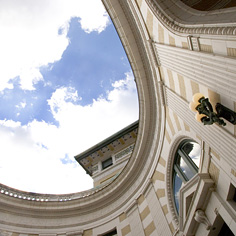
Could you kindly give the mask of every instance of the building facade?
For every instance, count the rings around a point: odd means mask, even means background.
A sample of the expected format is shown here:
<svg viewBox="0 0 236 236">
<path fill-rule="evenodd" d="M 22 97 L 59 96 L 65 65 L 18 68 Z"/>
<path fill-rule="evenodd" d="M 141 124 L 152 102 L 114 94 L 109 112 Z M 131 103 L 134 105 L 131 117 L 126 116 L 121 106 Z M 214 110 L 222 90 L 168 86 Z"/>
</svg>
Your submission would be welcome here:
<svg viewBox="0 0 236 236">
<path fill-rule="evenodd" d="M 134 148 L 138 130 L 138 120 L 109 137 L 85 151 L 75 156 L 76 161 L 85 169 L 86 173 L 90 175 L 94 182 L 94 188 L 99 188 L 103 185 L 109 184 L 112 181 L 118 176 L 126 165 L 132 153 Z"/>
<path fill-rule="evenodd" d="M 144 0 L 102 0 L 116 28 L 132 67 L 138 90 L 140 115 L 138 133 L 134 150 L 122 172 L 109 184 L 83 192 L 64 195 L 52 195 L 32 194 L 20 191 L 1 185 L 0 196 L 0 235 L 9 236 L 52 236 L 81 235 L 85 236 L 110 235 L 134 236 L 205 235 L 236 235 L 236 157 L 236 126 L 225 120 L 227 126 L 214 125 L 204 125 L 195 120 L 195 113 L 188 108 L 194 94 L 200 93 L 209 98 L 213 106 L 219 102 L 232 110 L 236 111 L 236 15 L 235 0 L 226 1 Z"/>
</svg>

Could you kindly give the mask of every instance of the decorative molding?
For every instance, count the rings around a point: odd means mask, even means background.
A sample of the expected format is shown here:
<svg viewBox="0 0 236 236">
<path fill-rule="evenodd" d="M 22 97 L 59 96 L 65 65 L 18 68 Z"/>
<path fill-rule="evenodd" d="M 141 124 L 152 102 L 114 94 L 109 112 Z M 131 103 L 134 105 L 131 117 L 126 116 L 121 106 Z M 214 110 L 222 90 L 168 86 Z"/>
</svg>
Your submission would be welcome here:
<svg viewBox="0 0 236 236">
<path fill-rule="evenodd" d="M 195 220 L 196 214 L 196 210 L 201 209 L 206 209 L 207 206 L 213 190 L 214 190 L 214 182 L 207 173 L 199 173 L 194 177 L 186 184 L 180 189 L 180 231 L 185 233 L 183 234 L 188 235 L 194 235 L 197 228 L 196 226 L 196 222 L 199 222 Z M 197 219 L 201 220 L 199 214 L 197 214 Z"/>
<path fill-rule="evenodd" d="M 188 46 L 189 44 L 189 49 L 193 51 L 200 51 L 199 38 L 200 37 L 188 36 L 187 35 Z"/>
<path fill-rule="evenodd" d="M 144 186 L 143 194 L 145 198 L 147 196 L 153 186 L 153 183 L 151 178 L 150 177 L 146 183 L 146 186 Z"/>
<path fill-rule="evenodd" d="M 217 55 L 192 51 L 166 45 L 155 43 L 155 49 L 160 61 L 161 65 L 185 77 L 198 83 L 202 84 L 216 92 L 230 98 L 236 102 L 236 85 L 235 81 L 236 67 L 236 61 L 235 59 Z"/>
<path fill-rule="evenodd" d="M 82 236 L 83 234 L 83 230 L 79 230 L 79 231 L 70 232 L 66 233 L 66 236 Z"/>
<path fill-rule="evenodd" d="M 222 26 L 214 24 L 214 20 L 210 25 L 206 23 L 209 19 L 204 22 L 207 24 L 195 22 L 195 24 L 191 25 L 178 22 L 178 20 L 180 20 L 177 16 L 173 15 L 171 19 L 170 15 L 165 14 L 163 9 L 168 9 L 166 1 L 167 3 L 170 0 L 162 1 L 150 0 L 146 0 L 146 2 L 156 17 L 166 28 L 172 32 L 186 35 L 197 35 L 201 34 L 212 35 L 236 35 L 236 26 L 231 23 L 225 23 L 226 26 Z M 200 19 L 204 19 L 204 17 L 203 13 L 199 14 L 193 13 L 190 10 L 186 11 L 182 10 L 175 2 L 176 1 L 171 1 L 170 5 L 174 8 L 175 7 L 180 11 L 182 11 L 182 15 L 186 15 L 186 13 L 190 15 L 189 18 L 192 14 L 192 16 Z M 209 17 L 206 11 L 205 15 Z M 227 17 L 227 13 L 225 13 L 225 17 Z M 181 14 L 179 11 L 179 17 Z M 199 15 L 199 17 L 196 16 Z M 215 19 L 214 17 L 213 20 Z"/>
<path fill-rule="evenodd" d="M 58 194 L 60 195 L 54 194 L 43 194 L 27 192 L 15 189 L 5 185 L 1 184 L 0 185 L 0 195 L 4 195 L 12 198 L 13 199 L 17 199 L 24 200 L 28 201 L 41 202 L 41 204 L 49 202 L 63 202 L 70 201 L 76 199 L 82 199 L 86 197 L 90 196 L 100 191 L 105 188 L 108 184 L 108 183 L 100 185 L 99 186 L 88 190 L 70 194 Z"/>
<path fill-rule="evenodd" d="M 168 203 L 173 219 L 178 227 L 179 225 L 179 216 L 176 210 L 174 199 L 173 191 L 172 180 L 174 157 L 176 153 L 178 147 L 181 142 L 186 139 L 191 139 L 195 140 L 191 133 L 187 133 L 182 131 L 183 132 L 181 132 L 175 136 L 171 143 L 169 148 L 167 165 L 166 172 L 166 185 L 167 193 Z"/>
<path fill-rule="evenodd" d="M 126 148 L 122 150 L 117 153 L 114 154 L 114 157 L 116 161 L 120 159 L 120 158 L 124 158 L 123 157 L 128 155 L 133 151 L 135 144 L 133 144 L 131 145 Z"/>
<path fill-rule="evenodd" d="M 196 211 L 194 217 L 195 220 L 199 223 L 201 223 L 205 225 L 207 230 L 210 230 L 211 226 L 212 226 L 204 211 L 200 209 L 199 209 L 197 210 Z"/>
<path fill-rule="evenodd" d="M 202 148 L 203 146 L 201 154 L 202 156 L 200 164 L 199 172 L 204 173 L 208 173 L 209 168 L 211 159 L 210 152 L 211 149 L 210 148 L 209 144 L 208 144 L 203 141 L 202 142 Z"/>
<path fill-rule="evenodd" d="M 39 234 L 39 236 L 57 236 L 57 234 Z"/>
<path fill-rule="evenodd" d="M 129 206 L 130 207 L 126 209 L 125 213 L 127 216 L 127 217 L 132 214 L 132 212 L 136 210 L 138 207 L 138 203 L 136 198 Z"/>
<path fill-rule="evenodd" d="M 164 106 L 166 105 L 165 98 L 165 89 L 163 81 L 159 80 L 161 81 L 158 81 L 158 85 L 159 93 L 160 97 L 161 105 Z"/>
</svg>

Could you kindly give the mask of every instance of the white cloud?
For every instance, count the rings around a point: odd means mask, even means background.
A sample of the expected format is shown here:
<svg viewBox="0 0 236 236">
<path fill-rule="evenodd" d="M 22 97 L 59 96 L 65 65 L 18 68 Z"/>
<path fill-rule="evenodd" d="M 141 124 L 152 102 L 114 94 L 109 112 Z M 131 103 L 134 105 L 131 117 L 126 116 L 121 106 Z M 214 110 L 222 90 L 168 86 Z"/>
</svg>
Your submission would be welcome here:
<svg viewBox="0 0 236 236">
<path fill-rule="evenodd" d="M 138 103 L 134 79 L 131 73 L 127 73 L 124 79 L 114 83 L 112 91 L 107 91 L 107 98 L 101 97 L 88 106 L 82 106 L 75 102 L 81 99 L 75 90 L 69 87 L 58 88 L 52 95 L 48 103 L 54 118 L 58 121 L 59 126 L 49 124 L 44 121 L 34 121 L 23 126 L 18 122 L 10 120 L 0 120 L 0 140 L 1 144 L 0 155 L 0 182 L 16 188 L 31 191 L 53 193 L 65 193 L 85 190 L 93 186 L 90 176 L 86 176 L 80 165 L 72 161 L 76 155 L 128 125 L 138 118 Z M 63 164 L 62 159 L 66 157 L 67 164 Z"/>
<path fill-rule="evenodd" d="M 70 87 L 61 87 L 55 91 L 50 99 L 49 101 L 48 99 L 48 103 L 51 109 L 51 110 L 52 113 L 55 117 L 57 112 L 58 114 L 58 109 L 63 109 L 64 105 L 67 105 L 69 101 L 70 102 L 74 102 L 78 101 L 82 99 L 83 98 L 79 97 L 77 92 L 74 88 Z"/>
<path fill-rule="evenodd" d="M 13 0 L 2 0 L 0 3 L 0 27 L 1 31 L 0 50 L 0 63 L 1 67 L 0 74 L 0 92 L 6 88 L 14 88 L 9 80 L 19 76 L 20 78 L 21 89 L 34 90 L 34 84 L 43 79 L 42 75 L 39 70 L 40 67 L 59 60 L 70 42 L 66 36 L 71 17 L 80 17 L 81 27 L 87 32 L 96 31 L 100 32 L 105 29 L 109 21 L 106 13 L 101 1 L 97 0 L 38 0 L 34 1 L 28 0 L 23 0 L 19 1 Z"/>
<path fill-rule="evenodd" d="M 26 102 L 20 102 L 19 105 L 14 106 L 19 109 L 25 108 L 26 104 Z"/>
</svg>

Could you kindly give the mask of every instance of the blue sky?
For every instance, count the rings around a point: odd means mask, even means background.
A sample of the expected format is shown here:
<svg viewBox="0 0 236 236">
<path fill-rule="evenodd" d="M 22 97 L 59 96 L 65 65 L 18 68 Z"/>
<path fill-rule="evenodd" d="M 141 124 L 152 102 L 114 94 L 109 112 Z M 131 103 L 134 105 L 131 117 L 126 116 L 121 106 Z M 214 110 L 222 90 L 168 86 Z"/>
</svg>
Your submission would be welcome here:
<svg viewBox="0 0 236 236">
<path fill-rule="evenodd" d="M 122 46 L 118 38 L 113 24 L 109 23 L 105 30 L 100 33 L 94 31 L 88 34 L 82 29 L 79 21 L 80 19 L 75 17 L 70 20 L 67 36 L 70 42 L 63 54 L 60 60 L 41 67 L 40 71 L 44 79 L 33 86 L 36 90 L 22 90 L 19 83 L 19 76 L 12 79 L 14 87 L 13 89 L 6 89 L 0 96 L 0 104 L 2 110 L 0 119 L 13 119 L 25 124 L 35 119 L 55 123 L 55 121 L 48 107 L 47 101 L 55 90 L 63 86 L 75 88 L 83 99 L 78 103 L 82 105 L 87 105 L 92 103 L 92 101 L 102 95 L 106 97 L 106 91 L 112 89 L 112 83 L 123 78 L 125 73 L 130 70 L 130 66 Z M 7 102 L 8 106 L 4 106 Z"/>
<path fill-rule="evenodd" d="M 18 5 L 12 0 L 5 0 L 0 2 L 0 26 L 3 36 L 0 42 L 0 62 L 3 66 L 0 72 L 0 141 L 2 145 L 0 152 L 0 182 L 15 188 L 31 192 L 54 193 L 65 193 L 81 191 L 92 187 L 92 182 L 90 178 L 73 158 L 76 155 L 129 124 L 138 119 L 138 104 L 137 93 L 132 72 L 123 48 L 112 23 L 99 0 L 82 1 L 78 0 L 47 0 L 36 1 L 22 0 Z M 93 3 L 94 9 L 89 8 Z"/>
</svg>

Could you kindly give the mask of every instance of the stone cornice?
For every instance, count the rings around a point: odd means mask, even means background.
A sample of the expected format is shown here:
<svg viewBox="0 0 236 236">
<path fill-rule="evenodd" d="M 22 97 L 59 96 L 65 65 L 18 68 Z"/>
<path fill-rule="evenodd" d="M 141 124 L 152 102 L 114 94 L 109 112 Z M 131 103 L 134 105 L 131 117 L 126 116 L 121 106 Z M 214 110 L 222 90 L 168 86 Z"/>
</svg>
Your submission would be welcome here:
<svg viewBox="0 0 236 236">
<path fill-rule="evenodd" d="M 150 0 L 146 0 L 146 2 L 156 17 L 167 29 L 176 34 L 193 35 L 198 35 L 202 34 L 211 35 L 232 35 L 232 36 L 236 35 L 236 30 L 235 19 L 230 19 L 229 14 L 235 14 L 235 10 L 226 10 L 216 11 L 212 13 L 213 12 L 205 12 L 197 11 L 193 9 L 189 8 L 185 8 L 183 3 L 178 3 L 181 1 L 173 1 L 169 0 L 163 1 Z M 174 11 L 179 13 L 175 15 L 170 16 L 171 14 L 167 15 L 163 9 L 168 9 L 168 5 L 167 2 L 170 2 L 169 6 L 170 5 L 179 10 Z M 217 21 L 217 14 L 223 16 L 226 21 L 228 17 L 228 21 L 223 24 L 219 24 Z M 188 15 L 188 20 L 192 18 L 192 24 L 187 23 L 187 21 L 181 16 L 185 16 Z M 218 17 L 222 23 L 223 19 Z"/>
</svg>

